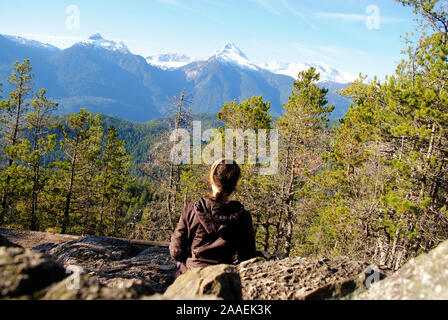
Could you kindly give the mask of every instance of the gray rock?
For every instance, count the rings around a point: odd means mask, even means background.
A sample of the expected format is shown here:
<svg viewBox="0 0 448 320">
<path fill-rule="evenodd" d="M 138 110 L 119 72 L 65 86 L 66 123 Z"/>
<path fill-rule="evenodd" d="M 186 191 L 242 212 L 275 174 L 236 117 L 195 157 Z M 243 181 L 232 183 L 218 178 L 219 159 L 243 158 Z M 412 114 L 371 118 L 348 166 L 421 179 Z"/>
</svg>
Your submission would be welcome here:
<svg viewBox="0 0 448 320">
<path fill-rule="evenodd" d="M 419 256 L 407 262 L 402 268 L 386 279 L 380 282 L 373 284 L 371 288 L 363 293 L 354 296 L 353 299 L 360 300 L 442 300 L 448 300 L 448 240 L 430 252 Z"/>
<path fill-rule="evenodd" d="M 10 241 L 7 238 L 3 237 L 0 233 L 0 247 L 14 247 L 21 248 L 21 246 Z"/>
<path fill-rule="evenodd" d="M 241 283 L 237 268 L 233 266 L 221 264 L 204 268 L 199 268 L 191 270 L 177 278 L 175 282 L 170 286 L 168 288 L 163 296 L 169 299 L 174 299 L 177 297 L 193 297 L 204 296 L 213 299 L 220 298 L 226 300 L 242 300 Z"/>
<path fill-rule="evenodd" d="M 167 248 L 163 248 L 151 247 L 153 248 L 148 248 L 139 253 L 137 256 L 141 256 L 155 254 L 164 254 L 169 255 L 169 249 Z"/>
<path fill-rule="evenodd" d="M 32 250 L 37 251 L 42 253 L 46 253 L 57 246 L 57 244 L 53 243 L 45 243 L 38 245 L 32 248 Z"/>
<path fill-rule="evenodd" d="M 52 256 L 66 267 L 71 266 L 75 266 L 82 267 L 85 271 L 88 274 L 102 285 L 108 287 L 131 287 L 141 294 L 163 293 L 168 286 L 173 282 L 175 271 L 175 263 L 171 258 L 167 249 L 150 248 L 134 257 L 131 257 L 132 247 L 129 241 L 109 238 L 97 237 L 86 237 L 81 239 L 68 242 L 59 245 L 48 251 L 48 254 Z"/>
<path fill-rule="evenodd" d="M 72 279 L 68 278 L 52 285 L 41 292 L 40 298 L 43 300 L 111 300 L 136 299 L 141 297 L 142 293 L 136 290 L 135 286 L 106 286 L 93 277 L 80 273 L 77 277 Z"/>
<path fill-rule="evenodd" d="M 30 296 L 54 282 L 59 281 L 67 276 L 64 268 L 48 257 L 36 252 L 19 248 L 12 248 L 0 247 L 0 297 L 7 298 L 12 298 L 22 296 Z"/>
<path fill-rule="evenodd" d="M 96 237 L 90 236 L 60 244 L 48 252 L 52 256 L 59 262 L 65 265 L 78 261 L 116 261 L 127 258 L 131 250 L 131 245 L 129 241 L 122 240 L 103 237 Z"/>
<path fill-rule="evenodd" d="M 370 274 L 368 273 L 370 265 L 364 262 L 355 261 L 345 258 L 333 260 L 328 259 L 318 260 L 313 260 L 302 258 L 289 258 L 281 260 L 268 261 L 257 258 L 239 264 L 239 269 L 243 290 L 243 299 L 248 300 L 306 300 L 339 299 L 355 292 L 366 290 L 366 281 Z M 375 266 L 381 279 L 391 270 Z"/>
</svg>

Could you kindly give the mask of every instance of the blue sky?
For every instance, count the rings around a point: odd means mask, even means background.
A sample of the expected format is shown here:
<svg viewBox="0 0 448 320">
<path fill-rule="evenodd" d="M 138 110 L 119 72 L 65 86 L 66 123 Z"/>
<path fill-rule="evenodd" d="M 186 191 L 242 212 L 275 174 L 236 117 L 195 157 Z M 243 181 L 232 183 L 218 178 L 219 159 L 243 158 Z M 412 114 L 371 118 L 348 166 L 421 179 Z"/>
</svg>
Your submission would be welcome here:
<svg viewBox="0 0 448 320">
<path fill-rule="evenodd" d="M 383 77 L 394 72 L 395 66 L 402 58 L 400 52 L 404 47 L 402 35 L 415 29 L 414 15 L 411 10 L 392 0 L 195 0 L 73 0 L 67 1 L 42 0 L 38 1 L 0 0 L 0 34 L 19 35 L 65 48 L 98 32 L 107 39 L 124 41 L 133 53 L 145 56 L 161 53 L 176 52 L 198 57 L 205 57 L 228 42 L 233 42 L 255 63 L 274 61 L 293 62 L 323 62 L 347 72 Z M 71 5 L 79 10 L 79 26 L 76 22 L 76 11 L 70 11 Z"/>
</svg>

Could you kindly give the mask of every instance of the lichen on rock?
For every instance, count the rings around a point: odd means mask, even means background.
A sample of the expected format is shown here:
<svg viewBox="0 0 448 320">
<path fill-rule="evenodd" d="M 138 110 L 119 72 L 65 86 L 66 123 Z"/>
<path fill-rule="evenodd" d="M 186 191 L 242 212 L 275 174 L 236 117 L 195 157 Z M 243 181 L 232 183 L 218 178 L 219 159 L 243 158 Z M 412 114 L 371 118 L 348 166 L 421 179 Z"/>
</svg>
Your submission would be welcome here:
<svg viewBox="0 0 448 320">
<path fill-rule="evenodd" d="M 209 296 L 213 299 L 220 298 L 226 300 L 242 300 L 241 283 L 240 277 L 236 267 L 229 265 L 222 264 L 201 268 L 193 269 L 178 277 L 174 283 L 166 290 L 164 297 L 186 297 Z"/>
<path fill-rule="evenodd" d="M 65 269 L 52 259 L 39 253 L 30 250 L 19 248 L 14 248 L 0 247 L 0 298 L 13 298 L 23 296 L 30 296 L 54 282 L 59 281 L 67 276 Z"/>
<path fill-rule="evenodd" d="M 373 285 L 370 289 L 351 298 L 358 300 L 448 300 L 448 241 L 445 241 L 436 248 L 427 254 L 423 254 L 407 262 L 402 268 L 386 279 Z"/>
</svg>

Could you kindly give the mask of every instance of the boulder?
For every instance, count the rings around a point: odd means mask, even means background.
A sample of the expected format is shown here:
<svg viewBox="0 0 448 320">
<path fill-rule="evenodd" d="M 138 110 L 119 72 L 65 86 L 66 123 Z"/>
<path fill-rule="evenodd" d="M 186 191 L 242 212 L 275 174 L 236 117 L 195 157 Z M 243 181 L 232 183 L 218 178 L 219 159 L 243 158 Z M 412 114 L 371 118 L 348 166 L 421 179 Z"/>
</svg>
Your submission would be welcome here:
<svg viewBox="0 0 448 320">
<path fill-rule="evenodd" d="M 116 261 L 127 258 L 131 250 L 131 243 L 128 241 L 110 238 L 90 236 L 60 244 L 47 252 L 59 262 L 65 265 L 72 264 L 77 261 Z"/>
<path fill-rule="evenodd" d="M 33 251 L 20 248 L 12 248 L 0 247 L 0 298 L 12 298 L 22 296 L 32 296 L 35 292 L 44 288 L 54 282 L 59 281 L 67 276 L 64 268 L 52 259 L 41 254 Z"/>
<path fill-rule="evenodd" d="M 102 285 L 108 287 L 131 288 L 140 293 L 147 295 L 157 293 L 163 293 L 168 286 L 173 282 L 176 269 L 176 264 L 171 258 L 167 248 L 150 248 L 134 256 L 134 249 L 129 241 L 124 240 L 100 237 L 87 237 L 60 244 L 46 252 L 66 267 L 73 266 L 81 267 L 85 273 Z"/>
<path fill-rule="evenodd" d="M 409 261 L 399 270 L 383 281 L 373 284 L 370 289 L 358 295 L 353 296 L 352 299 L 359 300 L 448 300 L 448 240 L 433 250 L 426 254 L 421 255 Z"/>
<path fill-rule="evenodd" d="M 14 247 L 21 248 L 21 246 L 14 243 L 13 243 L 6 238 L 4 237 L 0 234 L 0 247 Z"/>
<path fill-rule="evenodd" d="M 221 264 L 219 265 L 193 269 L 178 277 L 172 285 L 168 287 L 163 296 L 168 299 L 176 299 L 176 297 L 190 298 L 195 299 L 198 297 L 204 297 L 207 299 L 215 299 L 220 298 L 226 300 L 242 300 L 241 282 L 237 268 L 233 266 Z"/>
<path fill-rule="evenodd" d="M 37 251 L 43 253 L 48 253 L 49 251 L 57 246 L 57 244 L 53 243 L 42 243 L 32 248 L 32 250 Z"/>
<path fill-rule="evenodd" d="M 373 271 L 377 272 L 379 281 L 391 271 L 384 267 L 372 266 L 365 262 L 354 261 L 347 258 L 314 260 L 302 258 L 288 258 L 281 260 L 273 260 L 269 261 L 259 258 L 255 258 L 242 263 L 238 266 L 242 284 L 244 300 L 306 300 L 339 299 L 355 292 L 366 290 L 367 282 Z"/>
<path fill-rule="evenodd" d="M 80 272 L 75 278 L 73 274 L 68 278 L 53 284 L 41 292 L 39 298 L 43 300 L 112 300 L 137 299 L 142 296 L 142 292 L 136 289 L 135 285 L 127 286 L 108 286 L 104 285 L 95 278 Z"/>
</svg>

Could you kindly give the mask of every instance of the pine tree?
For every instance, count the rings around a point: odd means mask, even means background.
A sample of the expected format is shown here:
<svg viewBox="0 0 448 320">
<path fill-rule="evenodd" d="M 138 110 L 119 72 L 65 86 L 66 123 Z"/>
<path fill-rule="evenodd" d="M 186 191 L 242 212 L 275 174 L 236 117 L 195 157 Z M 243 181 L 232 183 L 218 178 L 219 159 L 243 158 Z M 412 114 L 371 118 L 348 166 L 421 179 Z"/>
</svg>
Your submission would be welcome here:
<svg viewBox="0 0 448 320">
<path fill-rule="evenodd" d="M 37 212 L 38 212 L 39 195 L 43 188 L 43 183 L 41 179 L 42 162 L 44 157 L 55 150 L 57 145 L 56 138 L 56 134 L 49 134 L 57 128 L 57 123 L 53 118 L 52 113 L 57 110 L 58 105 L 47 98 L 45 89 L 42 89 L 39 93 L 35 93 L 34 97 L 30 103 L 30 111 L 24 116 L 27 131 L 30 136 L 31 144 L 29 154 L 26 155 L 25 160 L 31 168 L 32 176 L 30 179 L 32 184 L 31 205 L 30 227 L 33 232 L 39 229 Z"/>
<path fill-rule="evenodd" d="M 85 109 L 81 109 L 80 113 L 70 115 L 66 121 L 66 127 L 61 128 L 62 139 L 61 142 L 61 147 L 68 161 L 58 161 L 56 166 L 64 172 L 64 200 L 62 229 L 62 233 L 66 233 L 69 229 L 70 223 L 70 213 L 74 211 L 73 204 L 75 200 L 78 206 L 77 210 L 80 215 L 84 214 L 84 225 L 80 229 L 84 230 L 89 228 L 89 211 L 93 202 L 92 199 L 92 184 L 101 150 L 101 141 L 103 133 L 103 124 L 99 115 L 94 116 Z"/>
<path fill-rule="evenodd" d="M 118 227 L 122 225 L 119 222 L 119 210 L 116 210 L 117 207 L 122 207 L 129 204 L 129 196 L 124 190 L 126 185 L 130 184 L 134 180 L 130 178 L 128 170 L 131 165 L 131 158 L 127 153 L 125 146 L 126 142 L 119 140 L 117 130 L 113 127 L 109 127 L 105 136 L 105 145 L 102 154 L 100 165 L 101 170 L 98 178 L 100 183 L 99 188 L 100 192 L 99 211 L 100 219 L 99 217 L 98 234 L 103 236 L 106 223 L 106 219 L 110 219 L 113 223 L 112 234 L 119 234 Z"/>
<path fill-rule="evenodd" d="M 271 230 L 273 223 L 272 218 L 276 209 L 271 205 L 274 201 L 274 195 L 272 191 L 272 176 L 265 176 L 260 174 L 260 166 L 265 165 L 260 163 L 250 163 L 249 157 L 244 156 L 244 165 L 241 165 L 242 171 L 242 175 L 234 197 L 245 205 L 246 209 L 250 211 L 254 220 L 254 227 L 257 237 L 257 244 L 267 252 L 270 248 L 272 234 Z M 239 130 L 242 135 L 248 130 L 252 130 L 256 136 L 257 147 L 255 151 L 260 151 L 258 148 L 259 133 L 266 133 L 267 140 L 273 127 L 273 122 L 270 112 L 271 104 L 263 100 L 262 96 L 254 96 L 240 102 L 234 101 L 225 103 L 217 116 L 218 120 L 223 121 L 226 129 L 234 129 Z M 248 156 L 249 146 L 249 137 L 245 137 L 243 154 Z M 223 140 L 224 149 L 227 142 L 225 134 L 224 128 L 220 128 L 223 134 Z M 238 152 L 234 151 L 234 156 L 236 160 L 239 156 Z M 269 153 L 270 144 L 266 151 Z"/>
<path fill-rule="evenodd" d="M 0 224 L 2 224 L 8 207 L 9 198 L 14 195 L 16 196 L 22 192 L 18 189 L 24 189 L 20 180 L 24 173 L 24 167 L 17 161 L 27 148 L 25 139 L 21 136 L 23 129 L 24 117 L 29 107 L 28 97 L 32 88 L 31 83 L 33 76 L 29 60 L 25 60 L 21 63 L 17 62 L 14 64 L 13 73 L 6 79 L 13 89 L 10 93 L 7 101 L 2 102 L 1 107 L 2 127 L 2 131 L 0 135 L 4 140 L 3 149 L 7 159 L 7 168 L 3 173 L 5 178 L 2 178 L 1 191 Z"/>
<path fill-rule="evenodd" d="M 284 245 L 284 253 L 289 256 L 292 252 L 294 228 L 297 218 L 297 204 L 303 201 L 303 193 L 309 181 L 309 175 L 315 171 L 320 158 L 319 149 L 320 140 L 325 134 L 327 120 L 326 116 L 333 111 L 334 106 L 328 106 L 326 97 L 328 90 L 317 86 L 320 76 L 313 67 L 299 73 L 298 78 L 294 83 L 292 92 L 286 105 L 283 116 L 279 118 L 277 125 L 280 132 L 281 157 L 280 162 L 278 187 L 276 196 L 277 222 L 277 236 L 276 247 L 280 248 L 282 241 Z"/>
</svg>

